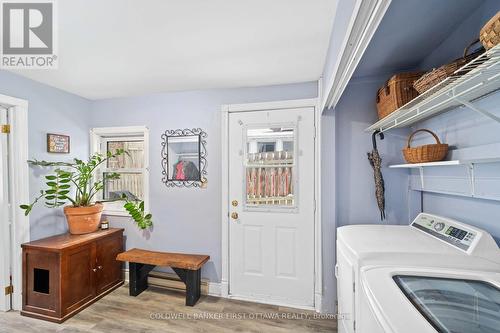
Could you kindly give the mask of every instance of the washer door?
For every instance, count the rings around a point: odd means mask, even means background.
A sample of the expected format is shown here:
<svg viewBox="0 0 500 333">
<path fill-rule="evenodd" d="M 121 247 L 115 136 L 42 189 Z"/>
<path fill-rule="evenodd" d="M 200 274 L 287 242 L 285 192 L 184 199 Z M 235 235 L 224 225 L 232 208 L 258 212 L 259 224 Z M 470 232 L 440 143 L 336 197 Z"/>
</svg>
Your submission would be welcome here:
<svg viewBox="0 0 500 333">
<path fill-rule="evenodd" d="M 500 290 L 495 286 L 485 281 L 439 277 L 435 277 L 411 275 L 396 275 L 392 278 L 410 301 L 438 332 L 464 332 L 473 333 L 496 332 L 500 333 Z"/>
</svg>

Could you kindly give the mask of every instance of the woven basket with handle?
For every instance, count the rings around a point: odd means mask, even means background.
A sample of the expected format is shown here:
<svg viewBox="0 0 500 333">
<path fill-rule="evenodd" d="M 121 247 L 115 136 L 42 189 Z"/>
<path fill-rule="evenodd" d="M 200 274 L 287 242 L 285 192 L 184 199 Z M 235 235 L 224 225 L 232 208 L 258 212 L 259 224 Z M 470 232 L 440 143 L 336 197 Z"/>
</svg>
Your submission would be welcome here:
<svg viewBox="0 0 500 333">
<path fill-rule="evenodd" d="M 480 40 L 486 50 L 488 50 L 500 43 L 500 10 L 495 16 L 490 19 L 480 31 Z"/>
<path fill-rule="evenodd" d="M 408 138 L 407 147 L 403 149 L 403 153 L 405 160 L 409 163 L 422 163 L 439 161 L 443 160 L 446 156 L 448 152 L 448 144 L 442 144 L 439 139 L 437 135 L 431 131 L 427 129 L 419 129 L 412 133 Z M 426 132 L 432 135 L 435 139 L 437 143 L 435 144 L 429 144 L 416 147 L 411 147 L 411 142 L 414 136 L 420 132 Z"/>
<path fill-rule="evenodd" d="M 421 72 L 408 72 L 406 73 L 400 73 L 393 76 L 377 91 L 376 103 L 379 119 L 381 119 L 387 116 L 419 95 L 413 87 L 413 82 L 425 73 Z"/>
<path fill-rule="evenodd" d="M 460 76 L 465 74 L 469 71 L 463 70 L 457 72 L 457 70 L 480 55 L 485 51 L 483 47 L 469 55 L 469 51 L 473 45 L 477 44 L 480 40 L 476 40 L 467 47 L 465 48 L 463 57 L 462 57 L 440 67 L 429 72 L 425 74 L 413 83 L 413 86 L 419 94 L 421 94 L 444 80 L 448 77 L 453 76 Z"/>
</svg>

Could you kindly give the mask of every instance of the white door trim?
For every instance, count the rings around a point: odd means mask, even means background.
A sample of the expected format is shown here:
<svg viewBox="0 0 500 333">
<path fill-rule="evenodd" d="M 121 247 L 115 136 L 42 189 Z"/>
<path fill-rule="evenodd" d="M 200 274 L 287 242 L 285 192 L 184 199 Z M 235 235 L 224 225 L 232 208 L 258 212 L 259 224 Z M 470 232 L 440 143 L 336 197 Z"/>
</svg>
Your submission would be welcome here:
<svg viewBox="0 0 500 333">
<path fill-rule="evenodd" d="M 221 116 L 222 175 L 222 208 L 221 212 L 222 246 L 222 254 L 221 258 L 222 264 L 221 291 L 221 297 L 232 298 L 229 292 L 230 277 L 229 274 L 229 205 L 230 199 L 228 195 L 229 179 L 229 155 L 228 151 L 229 147 L 228 137 L 229 129 L 229 114 L 236 112 L 245 112 L 310 107 L 314 107 L 315 117 L 315 219 L 314 223 L 315 233 L 314 245 L 315 261 L 315 296 L 314 307 L 316 311 L 321 312 L 322 296 L 322 250 L 321 227 L 321 191 L 320 186 L 321 182 L 320 163 L 321 137 L 320 133 L 321 125 L 321 112 L 318 104 L 319 98 L 313 98 L 309 99 L 302 99 L 257 103 L 221 105 L 222 117 Z M 252 301 L 264 303 L 267 300 L 255 299 L 245 299 Z M 297 306 L 286 304 L 279 304 L 279 305 L 296 307 Z"/>
<path fill-rule="evenodd" d="M 12 240 L 12 283 L 14 287 L 14 292 L 12 298 L 12 308 L 15 310 L 20 310 L 22 306 L 22 253 L 21 244 L 30 241 L 30 230 L 29 219 L 19 207 L 20 204 L 29 202 L 29 189 L 28 154 L 28 101 L 0 94 L 0 104 L 8 107 L 9 111 L 8 121 L 11 128 L 9 136 L 9 175 L 10 199 L 11 205 L 10 209 Z"/>
</svg>

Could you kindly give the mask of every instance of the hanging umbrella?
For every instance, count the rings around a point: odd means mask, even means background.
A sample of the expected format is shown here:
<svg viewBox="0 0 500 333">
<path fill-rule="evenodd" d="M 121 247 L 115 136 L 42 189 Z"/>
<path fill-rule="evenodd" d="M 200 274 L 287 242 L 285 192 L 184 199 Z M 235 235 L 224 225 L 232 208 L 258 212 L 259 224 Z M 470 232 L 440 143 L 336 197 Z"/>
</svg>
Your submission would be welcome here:
<svg viewBox="0 0 500 333">
<path fill-rule="evenodd" d="M 376 136 L 379 133 L 380 133 L 380 138 L 383 139 L 383 133 L 379 132 L 380 131 L 375 131 L 372 135 L 373 150 L 367 153 L 369 161 L 374 171 L 375 189 L 375 193 L 377 201 L 378 206 L 380 211 L 381 220 L 385 220 L 385 189 L 383 176 L 381 170 L 381 166 L 382 160 L 377 149 Z"/>
</svg>

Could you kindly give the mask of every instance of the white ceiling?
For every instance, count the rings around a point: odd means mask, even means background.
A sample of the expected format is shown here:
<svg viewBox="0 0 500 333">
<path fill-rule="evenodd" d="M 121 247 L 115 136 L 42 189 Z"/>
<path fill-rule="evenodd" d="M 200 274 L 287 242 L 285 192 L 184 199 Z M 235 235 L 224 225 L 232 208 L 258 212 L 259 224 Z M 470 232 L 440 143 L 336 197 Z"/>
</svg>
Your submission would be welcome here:
<svg viewBox="0 0 500 333">
<path fill-rule="evenodd" d="M 336 0 L 110 0 L 58 0 L 59 22 L 59 70 L 24 70 L 15 72 L 27 77 L 90 99 L 98 99 L 168 91 L 268 85 L 316 80 L 320 77 L 325 60 Z"/>
</svg>

